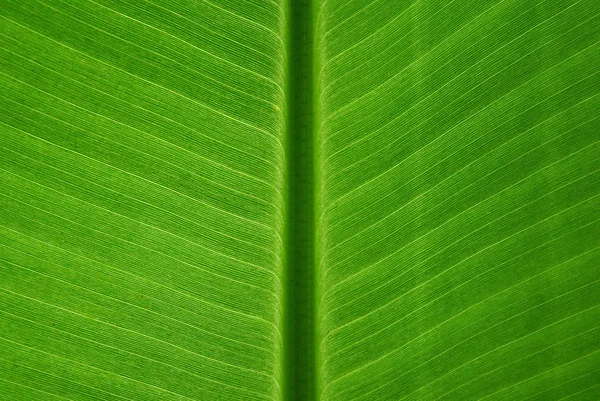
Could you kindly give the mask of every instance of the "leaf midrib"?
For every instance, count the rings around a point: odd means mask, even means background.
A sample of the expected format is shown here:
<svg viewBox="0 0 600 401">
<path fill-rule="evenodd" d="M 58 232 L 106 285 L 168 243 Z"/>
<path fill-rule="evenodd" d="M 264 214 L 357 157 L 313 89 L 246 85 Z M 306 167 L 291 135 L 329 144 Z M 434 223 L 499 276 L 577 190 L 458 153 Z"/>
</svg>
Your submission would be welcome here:
<svg viewBox="0 0 600 401">
<path fill-rule="evenodd" d="M 287 167 L 286 216 L 284 277 L 283 338 L 283 399 L 308 401 L 317 399 L 316 323 L 315 314 L 316 304 L 315 265 L 315 169 L 314 122 L 315 100 L 313 55 L 314 51 L 313 0 L 290 0 L 286 11 L 287 29 L 286 47 L 287 53 L 286 123 L 286 157 Z"/>
</svg>

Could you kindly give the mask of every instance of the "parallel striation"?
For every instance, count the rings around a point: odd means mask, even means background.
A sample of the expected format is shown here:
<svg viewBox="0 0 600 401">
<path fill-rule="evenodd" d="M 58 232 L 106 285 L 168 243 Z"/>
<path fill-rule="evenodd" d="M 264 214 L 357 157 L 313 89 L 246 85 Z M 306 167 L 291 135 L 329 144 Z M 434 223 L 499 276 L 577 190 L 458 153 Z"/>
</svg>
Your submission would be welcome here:
<svg viewBox="0 0 600 401">
<path fill-rule="evenodd" d="M 600 142 L 600 3 L 590 0 L 568 1 L 415 1 L 409 2 L 323 0 L 319 9 L 319 168 L 320 172 L 319 256 L 320 298 L 319 303 L 321 400 L 560 399 L 595 399 L 600 397 Z"/>
<path fill-rule="evenodd" d="M 284 161 L 284 10 L 281 1 L 229 1 L 3 0 L 0 11 L 0 393 L 3 399 L 135 400 L 280 399 Z"/>
</svg>

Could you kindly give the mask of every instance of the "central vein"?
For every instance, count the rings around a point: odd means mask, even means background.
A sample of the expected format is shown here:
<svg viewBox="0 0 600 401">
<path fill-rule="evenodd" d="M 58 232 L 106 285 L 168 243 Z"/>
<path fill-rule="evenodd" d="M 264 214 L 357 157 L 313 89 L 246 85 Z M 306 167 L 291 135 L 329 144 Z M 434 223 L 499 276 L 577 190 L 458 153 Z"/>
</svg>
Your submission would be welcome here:
<svg viewBox="0 0 600 401">
<path fill-rule="evenodd" d="M 313 57 L 313 0 L 289 0 L 288 30 L 287 119 L 287 211 L 286 254 L 284 328 L 283 398 L 287 401 L 296 400 L 308 401 L 317 399 L 316 393 L 315 310 L 315 195 L 314 144 Z"/>
</svg>

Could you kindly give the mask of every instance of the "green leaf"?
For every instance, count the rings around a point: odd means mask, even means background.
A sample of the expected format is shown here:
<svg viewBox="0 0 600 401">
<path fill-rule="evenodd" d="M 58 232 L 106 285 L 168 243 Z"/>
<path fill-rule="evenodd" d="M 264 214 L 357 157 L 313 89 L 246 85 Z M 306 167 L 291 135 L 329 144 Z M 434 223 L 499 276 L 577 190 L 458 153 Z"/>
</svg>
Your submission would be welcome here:
<svg viewBox="0 0 600 401">
<path fill-rule="evenodd" d="M 600 5 L 596 0 L 368 0 L 0 0 L 0 398 L 8 400 L 595 400 L 600 398 Z"/>
<path fill-rule="evenodd" d="M 598 1 L 492 1 L 323 2 L 321 12 L 320 127 L 317 134 L 321 149 L 320 292 L 320 369 L 323 400 L 517 400 L 598 399 L 600 395 L 600 142 L 600 14 Z"/>
<path fill-rule="evenodd" d="M 0 392 L 6 400 L 73 399 L 199 400 L 228 399 L 275 399 L 279 397 L 282 227 L 284 70 L 283 11 L 276 3 L 235 1 L 188 2 L 132 1 L 12 1 L 1 2 L 1 94 L 1 257 Z"/>
</svg>

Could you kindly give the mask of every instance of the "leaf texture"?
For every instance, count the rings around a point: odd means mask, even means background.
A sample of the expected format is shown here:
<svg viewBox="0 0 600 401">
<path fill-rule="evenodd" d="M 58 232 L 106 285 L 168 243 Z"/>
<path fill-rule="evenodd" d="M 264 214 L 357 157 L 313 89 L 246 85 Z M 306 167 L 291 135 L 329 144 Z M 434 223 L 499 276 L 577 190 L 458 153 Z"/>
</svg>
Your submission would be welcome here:
<svg viewBox="0 0 600 401">
<path fill-rule="evenodd" d="M 319 96 L 318 162 L 320 171 L 318 252 L 320 285 L 319 316 L 321 400 L 594 400 L 600 398 L 600 221 L 600 121 L 600 4 L 596 1 L 377 1 L 325 0 L 318 8 Z"/>
<path fill-rule="evenodd" d="M 277 1 L 213 0 L 209 1 L 33 0 L 0 1 L 0 205 L 0 398 L 7 400 L 220 400 L 279 399 L 283 189 L 284 31 L 284 5 Z"/>
<path fill-rule="evenodd" d="M 593 0 L 0 0 L 0 399 L 13 400 L 579 400 L 600 400 L 600 2 Z M 317 377 L 316 396 L 310 382 Z"/>
</svg>

